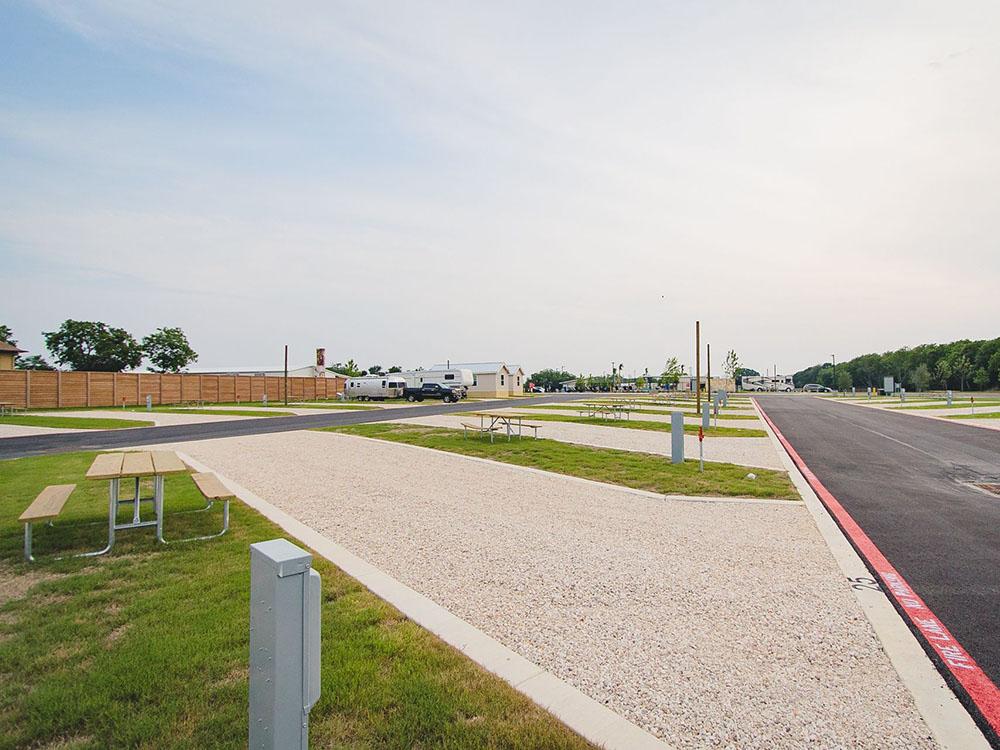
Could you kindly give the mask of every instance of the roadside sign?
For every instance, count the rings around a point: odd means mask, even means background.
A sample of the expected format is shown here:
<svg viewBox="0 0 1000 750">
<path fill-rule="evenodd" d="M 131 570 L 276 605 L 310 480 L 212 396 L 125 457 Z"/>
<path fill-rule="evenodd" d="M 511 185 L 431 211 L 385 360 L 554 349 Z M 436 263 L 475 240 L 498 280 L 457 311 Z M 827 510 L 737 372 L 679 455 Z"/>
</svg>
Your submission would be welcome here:
<svg viewBox="0 0 1000 750">
<path fill-rule="evenodd" d="M 704 439 L 704 433 L 703 429 L 700 425 L 699 427 L 698 436 L 699 441 L 702 442 Z"/>
</svg>

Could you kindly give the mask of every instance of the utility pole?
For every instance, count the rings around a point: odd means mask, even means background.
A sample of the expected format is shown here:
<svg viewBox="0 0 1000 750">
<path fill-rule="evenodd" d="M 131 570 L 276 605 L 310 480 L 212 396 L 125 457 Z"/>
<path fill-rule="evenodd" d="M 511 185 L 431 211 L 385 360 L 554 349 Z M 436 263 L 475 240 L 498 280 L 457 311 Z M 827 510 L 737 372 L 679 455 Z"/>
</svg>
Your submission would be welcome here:
<svg viewBox="0 0 1000 750">
<path fill-rule="evenodd" d="M 701 395 L 700 372 L 700 321 L 696 321 L 696 371 L 695 375 L 696 385 L 696 413 L 700 414 L 701 408 Z"/>
<path fill-rule="evenodd" d="M 288 406 L 288 345 L 284 345 L 284 402 L 285 406 Z"/>
<path fill-rule="evenodd" d="M 833 388 L 835 392 L 837 390 L 836 367 L 836 358 L 835 354 L 831 354 L 833 365 Z"/>
</svg>

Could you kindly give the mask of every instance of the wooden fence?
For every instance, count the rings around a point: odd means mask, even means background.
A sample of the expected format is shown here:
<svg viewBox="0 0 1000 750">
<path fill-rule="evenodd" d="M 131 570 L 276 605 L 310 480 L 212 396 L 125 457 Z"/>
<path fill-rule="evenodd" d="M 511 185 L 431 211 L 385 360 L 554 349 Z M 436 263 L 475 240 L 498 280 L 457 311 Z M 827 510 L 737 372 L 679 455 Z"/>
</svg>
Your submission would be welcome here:
<svg viewBox="0 0 1000 750">
<path fill-rule="evenodd" d="M 284 401 L 285 378 L 281 376 L 216 375 L 13 370 L 0 372 L 0 401 L 24 408 L 94 407 L 103 406 L 145 405 L 147 396 L 152 396 L 152 404 L 173 404 L 195 401 L 218 402 L 260 402 L 266 392 L 269 402 Z M 344 389 L 345 379 L 339 378 L 288 377 L 288 400 L 303 400 L 333 398 Z"/>
</svg>

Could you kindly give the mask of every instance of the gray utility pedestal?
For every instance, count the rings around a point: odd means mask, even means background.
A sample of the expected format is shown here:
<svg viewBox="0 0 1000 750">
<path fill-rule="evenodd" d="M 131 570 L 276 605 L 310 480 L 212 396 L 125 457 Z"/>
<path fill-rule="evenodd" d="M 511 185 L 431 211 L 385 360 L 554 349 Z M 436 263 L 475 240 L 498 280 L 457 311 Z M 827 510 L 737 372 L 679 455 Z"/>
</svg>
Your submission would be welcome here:
<svg viewBox="0 0 1000 750">
<path fill-rule="evenodd" d="M 251 595 L 250 611 L 249 746 L 252 750 L 308 750 L 308 713 L 320 696 L 320 626 L 321 582 L 319 574 L 311 568 L 312 555 L 284 539 L 276 539 L 250 545 Z"/>
<path fill-rule="evenodd" d="M 707 401 L 702 404 L 702 427 L 706 430 L 710 428 L 710 407 Z"/>
<path fill-rule="evenodd" d="M 683 412 L 677 411 L 671 412 L 671 459 L 673 464 L 683 463 L 684 459 L 684 416 Z"/>
<path fill-rule="evenodd" d="M 952 406 L 953 400 L 953 394 L 952 390 L 948 389 L 946 393 L 947 402 L 947 406 Z"/>
</svg>

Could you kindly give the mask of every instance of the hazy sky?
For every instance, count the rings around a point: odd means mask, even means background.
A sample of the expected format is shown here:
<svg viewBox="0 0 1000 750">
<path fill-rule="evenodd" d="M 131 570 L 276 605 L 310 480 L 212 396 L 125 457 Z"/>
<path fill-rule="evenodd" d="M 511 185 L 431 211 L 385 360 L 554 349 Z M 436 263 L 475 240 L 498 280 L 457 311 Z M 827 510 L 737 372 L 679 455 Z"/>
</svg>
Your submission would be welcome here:
<svg viewBox="0 0 1000 750">
<path fill-rule="evenodd" d="M 0 320 L 12 326 L 24 348 L 42 351 L 41 334 L 68 317 L 103 320 L 142 335 L 161 325 L 181 325 L 207 367 L 278 364 L 286 342 L 294 364 L 307 364 L 316 346 L 327 347 L 329 361 L 354 357 L 362 366 L 501 359 L 533 369 L 551 365 L 594 374 L 621 360 L 628 370 L 657 369 L 670 354 L 692 363 L 696 317 L 718 356 L 734 347 L 748 366 L 793 371 L 816 361 L 926 342 L 1000 335 L 1000 2 L 876 2 L 425 3 L 90 0 L 0 3 L 0 260 L 4 283 Z"/>
</svg>

